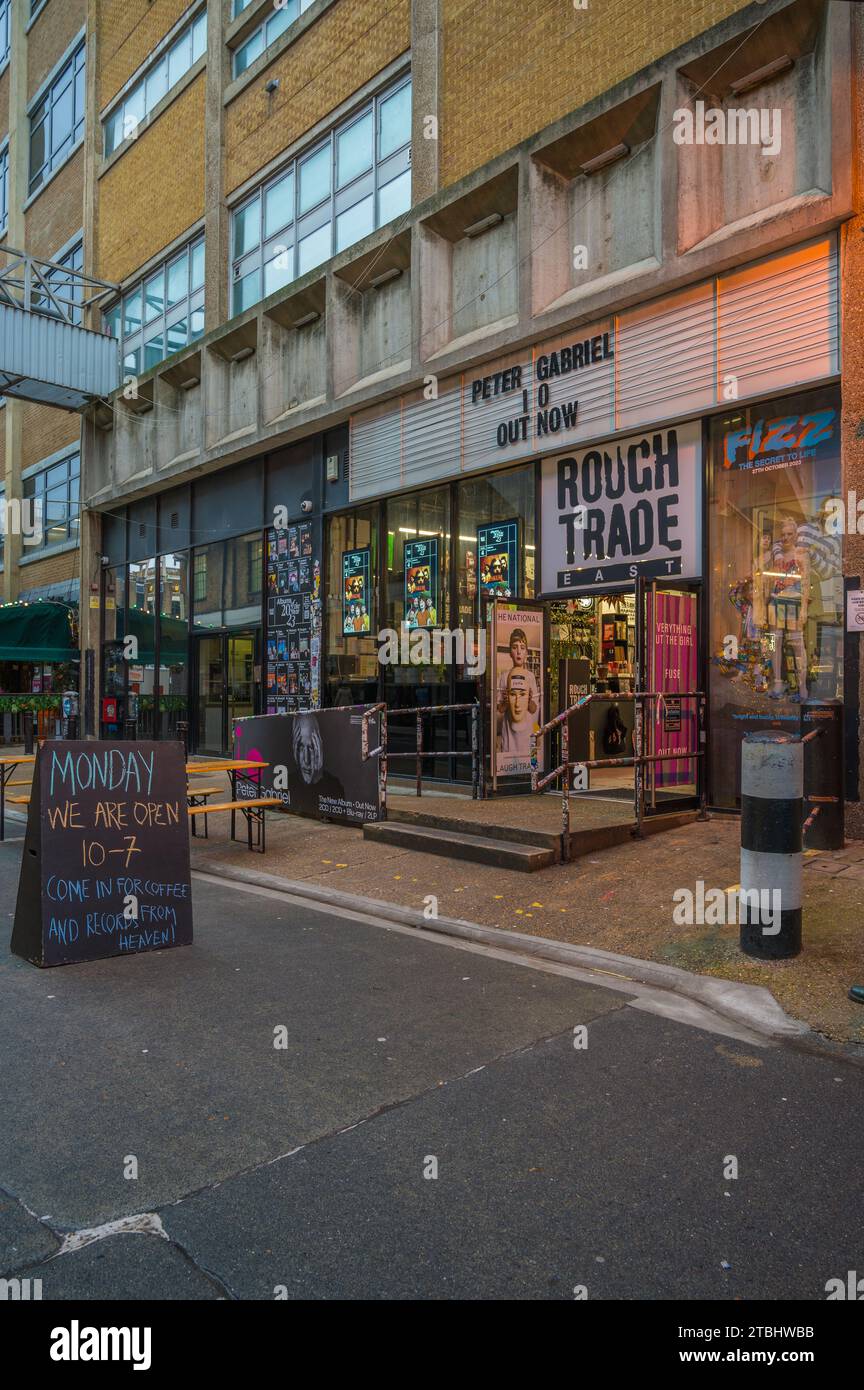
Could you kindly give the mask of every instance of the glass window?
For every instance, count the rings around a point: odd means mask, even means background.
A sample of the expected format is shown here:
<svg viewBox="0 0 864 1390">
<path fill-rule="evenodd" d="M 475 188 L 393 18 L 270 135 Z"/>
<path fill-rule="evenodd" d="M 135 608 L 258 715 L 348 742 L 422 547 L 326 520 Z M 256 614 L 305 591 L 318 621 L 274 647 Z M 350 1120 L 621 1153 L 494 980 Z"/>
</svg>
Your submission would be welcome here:
<svg viewBox="0 0 864 1390">
<path fill-rule="evenodd" d="M 262 595 L 261 590 L 262 538 L 259 534 L 226 541 L 224 622 L 227 627 L 259 622 L 261 618 Z"/>
<path fill-rule="evenodd" d="M 184 250 L 181 256 L 170 263 L 168 267 L 167 290 L 167 302 L 169 306 L 173 306 L 185 298 L 188 292 L 188 253 Z"/>
<path fill-rule="evenodd" d="M 268 188 L 265 195 L 265 218 L 264 235 L 268 238 L 292 222 L 294 214 L 294 175 L 291 171 Z"/>
<path fill-rule="evenodd" d="M 402 87 L 379 103 L 379 158 L 383 159 L 410 142 L 411 134 L 411 99 L 410 84 Z"/>
<path fill-rule="evenodd" d="M 104 313 L 103 322 L 106 332 L 121 338 L 124 369 L 133 374 L 157 366 L 163 359 L 204 333 L 204 240 L 203 236 L 174 256 L 127 293 L 123 300 L 122 331 L 118 305 L 113 306 Z M 141 335 L 143 306 L 145 334 Z"/>
<path fill-rule="evenodd" d="M 360 174 L 372 167 L 373 159 L 373 115 L 370 109 L 361 118 L 337 136 L 337 181 L 339 187 L 344 187 Z"/>
<path fill-rule="evenodd" d="M 0 153 L 0 232 L 4 232 L 8 224 L 9 186 L 9 148 L 7 143 Z"/>
<path fill-rule="evenodd" d="M 11 0 L 0 0 L 0 67 L 8 61 L 10 50 L 10 16 Z"/>
<path fill-rule="evenodd" d="M 710 783 L 712 804 L 733 808 L 740 803 L 740 744 L 743 734 L 768 724 L 797 734 L 803 699 L 843 699 L 844 599 L 842 569 L 842 540 L 847 511 L 841 496 L 839 395 L 827 390 L 735 409 L 711 420 L 711 484 L 709 510 L 710 636 Z"/>
<path fill-rule="evenodd" d="M 74 273 L 83 271 L 83 241 L 78 241 L 73 247 L 55 262 L 57 268 L 48 270 L 44 277 L 51 287 L 54 298 L 34 295 L 33 310 L 55 317 L 62 317 L 79 326 L 83 320 L 81 306 L 84 295 L 84 284 Z"/>
<path fill-rule="evenodd" d="M 30 154 L 29 191 L 31 195 L 69 155 L 76 141 L 83 135 L 84 121 L 84 103 L 83 80 L 85 45 L 83 40 L 54 80 L 30 115 Z"/>
<path fill-rule="evenodd" d="M 279 7 L 255 29 L 245 42 L 235 50 L 233 62 L 234 77 L 238 77 L 272 44 L 313 4 L 313 0 L 280 0 Z M 235 0 L 234 16 L 240 14 L 250 0 Z"/>
<path fill-rule="evenodd" d="M 28 539 L 27 549 L 47 548 L 70 541 L 76 541 L 78 537 L 79 511 L 80 454 L 76 453 L 57 463 L 32 474 L 22 482 L 22 497 L 33 505 L 33 540 Z"/>
<path fill-rule="evenodd" d="M 205 52 L 207 44 L 207 14 L 205 9 L 183 29 L 169 49 L 157 59 L 106 118 L 103 123 L 105 155 L 110 155 L 125 139 L 135 138 L 141 123 L 154 108 L 179 82 Z"/>
<path fill-rule="evenodd" d="M 376 634 L 380 625 L 377 604 L 378 530 L 378 508 L 372 506 L 356 510 L 350 514 L 331 518 L 327 525 L 325 553 L 327 570 L 326 595 L 326 650 L 324 676 L 324 702 L 332 707 L 356 703 L 374 703 L 377 699 L 379 669 Z M 370 633 L 345 634 L 343 618 L 343 555 L 349 551 L 370 551 Z"/>
<path fill-rule="evenodd" d="M 167 554 L 160 558 L 160 670 L 159 674 L 160 700 L 163 737 L 177 737 L 177 721 L 188 720 L 188 646 L 189 638 L 188 559 L 185 554 Z"/>
<path fill-rule="evenodd" d="M 516 520 L 519 528 L 519 573 L 515 578 L 514 588 L 518 598 L 533 598 L 535 594 L 535 575 L 534 472 L 531 467 L 522 467 L 481 478 L 467 478 L 459 482 L 459 531 L 456 547 L 458 614 L 458 625 L 464 627 L 479 623 L 477 531 L 480 526 Z"/>
<path fill-rule="evenodd" d="M 314 207 L 330 194 L 331 153 L 330 142 L 300 163 L 300 189 L 299 210 L 301 214 Z"/>
<path fill-rule="evenodd" d="M 193 567 L 194 579 L 193 608 L 193 624 L 196 629 L 208 629 L 222 627 L 223 599 L 224 543 L 220 541 L 198 549 L 194 553 Z"/>
<path fill-rule="evenodd" d="M 335 249 L 342 250 L 409 209 L 411 196 L 410 148 L 410 82 L 404 82 L 396 89 L 389 89 L 336 129 L 310 153 L 293 162 L 233 213 L 233 313 L 238 313 L 328 259 Z M 379 144 L 387 153 L 386 166 L 375 162 L 373 133 L 377 128 L 385 133 Z M 276 266 L 277 246 L 270 241 L 277 236 L 287 255 L 288 266 L 281 258 Z M 399 120 L 405 128 L 397 140 Z M 264 201 L 263 227 L 260 213 L 262 196 Z M 337 188 L 332 187 L 334 162 Z M 296 231 L 286 232 L 294 224 Z"/>
<path fill-rule="evenodd" d="M 239 16 L 251 2 L 251 0 L 233 0 L 233 18 Z"/>
</svg>

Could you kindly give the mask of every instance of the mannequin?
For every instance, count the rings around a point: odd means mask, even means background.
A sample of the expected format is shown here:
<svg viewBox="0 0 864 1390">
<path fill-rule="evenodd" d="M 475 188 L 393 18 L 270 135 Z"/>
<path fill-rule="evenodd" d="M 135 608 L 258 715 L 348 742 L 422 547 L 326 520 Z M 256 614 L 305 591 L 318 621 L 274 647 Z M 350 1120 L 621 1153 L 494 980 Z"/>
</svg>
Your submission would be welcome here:
<svg viewBox="0 0 864 1390">
<path fill-rule="evenodd" d="M 772 699 L 783 699 L 786 694 L 783 667 L 784 641 L 788 641 L 794 653 L 798 680 L 798 692 L 790 698 L 799 703 L 807 698 L 807 657 L 804 639 L 807 620 L 810 583 L 810 565 L 808 552 L 798 544 L 798 526 L 794 518 L 786 516 L 781 523 L 780 546 L 775 550 L 772 561 L 771 587 L 768 594 L 767 609 L 768 625 L 774 637 L 773 668 L 774 683 L 770 695 Z"/>
</svg>

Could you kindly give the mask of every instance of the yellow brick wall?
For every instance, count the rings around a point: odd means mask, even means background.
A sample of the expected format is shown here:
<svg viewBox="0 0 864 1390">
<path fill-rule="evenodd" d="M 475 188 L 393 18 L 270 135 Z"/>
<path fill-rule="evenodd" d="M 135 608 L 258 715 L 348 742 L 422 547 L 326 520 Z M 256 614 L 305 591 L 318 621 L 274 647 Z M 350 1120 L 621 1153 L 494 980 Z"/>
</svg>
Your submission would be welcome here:
<svg viewBox="0 0 864 1390">
<path fill-rule="evenodd" d="M 587 10 L 578 10 L 567 0 L 445 0 L 443 11 L 442 75 L 439 119 L 441 184 L 445 187 L 594 98 L 689 39 L 746 6 L 745 0 L 590 0 Z"/>
<path fill-rule="evenodd" d="M 80 552 L 71 550 L 18 568 L 16 593 L 78 577 L 79 573 Z"/>
<path fill-rule="evenodd" d="M 26 249 L 33 254 L 51 259 L 83 225 L 84 146 L 80 146 L 73 158 L 65 164 L 37 197 L 25 214 Z"/>
<path fill-rule="evenodd" d="M 110 281 L 122 281 L 192 225 L 204 212 L 204 130 L 206 73 L 202 73 L 132 145 L 98 182 L 99 217 L 95 275 Z"/>
<path fill-rule="evenodd" d="M 231 104 L 226 113 L 224 152 L 224 187 L 227 195 L 261 168 L 410 47 L 410 0 L 340 0 L 278 57 Z M 266 81 L 278 77 L 281 86 L 272 97 L 264 91 Z"/>
<path fill-rule="evenodd" d="M 21 468 L 25 469 L 80 439 L 80 419 L 77 414 L 46 407 L 30 402 L 23 402 L 21 406 L 22 412 L 22 435 Z"/>
<path fill-rule="evenodd" d="M 87 14 L 87 0 L 51 0 L 30 30 L 27 39 L 28 62 L 27 67 L 27 87 L 28 97 L 34 94 L 48 74 L 64 54 L 76 35 L 85 25 Z"/>
<path fill-rule="evenodd" d="M 97 0 L 97 14 L 99 58 L 99 71 L 97 81 L 97 104 L 100 111 L 132 76 L 160 41 L 190 7 L 191 0 Z M 64 5 L 68 0 L 59 0 Z"/>
</svg>

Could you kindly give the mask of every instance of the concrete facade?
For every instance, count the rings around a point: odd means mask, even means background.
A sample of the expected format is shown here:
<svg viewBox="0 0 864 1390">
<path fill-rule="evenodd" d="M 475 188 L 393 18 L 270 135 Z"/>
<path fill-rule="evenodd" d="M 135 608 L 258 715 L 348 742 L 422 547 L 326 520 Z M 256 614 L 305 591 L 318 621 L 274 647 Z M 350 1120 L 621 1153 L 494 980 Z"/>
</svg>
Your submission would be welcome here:
<svg viewBox="0 0 864 1390">
<path fill-rule="evenodd" d="M 551 15 L 541 3 L 469 5 L 456 0 L 419 0 L 387 7 L 318 0 L 239 77 L 232 78 L 231 55 L 272 9 L 256 0 L 236 17 L 228 0 L 209 1 L 207 57 L 143 124 L 136 139 L 105 161 L 92 134 L 88 197 L 95 226 L 93 273 L 129 285 L 201 227 L 207 240 L 205 336 L 145 374 L 85 418 L 86 583 L 95 593 L 100 581 L 100 514 L 144 507 L 156 495 L 341 427 L 356 413 L 487 363 L 687 286 L 840 229 L 844 376 L 854 383 L 850 326 L 857 312 L 854 218 L 860 215 L 860 13 L 840 0 L 771 0 L 746 6 L 719 0 L 691 5 L 618 3 Z M 413 79 L 411 210 L 237 316 L 231 317 L 231 212 L 239 201 L 389 80 L 409 70 Z M 100 31 L 94 82 L 102 115 L 175 22 L 195 9 L 161 2 L 130 5 L 112 42 Z M 783 143 L 769 155 L 758 143 L 678 144 L 672 136 L 678 113 L 698 103 L 780 113 Z M 860 422 L 844 385 L 844 481 L 855 476 Z M 99 650 L 99 612 L 86 612 L 84 645 Z M 862 573 L 857 537 L 844 545 L 846 574 Z M 91 23 L 105 21 L 91 0 Z"/>
</svg>

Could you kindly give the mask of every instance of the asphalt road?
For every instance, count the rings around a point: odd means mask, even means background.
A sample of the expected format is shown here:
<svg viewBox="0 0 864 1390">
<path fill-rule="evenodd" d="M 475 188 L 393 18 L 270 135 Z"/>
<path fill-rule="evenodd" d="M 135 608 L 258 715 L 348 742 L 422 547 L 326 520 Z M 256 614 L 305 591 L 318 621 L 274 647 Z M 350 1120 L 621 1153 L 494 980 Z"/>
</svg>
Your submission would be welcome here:
<svg viewBox="0 0 864 1390">
<path fill-rule="evenodd" d="M 20 847 L 0 845 L 0 1115 L 0 1275 L 40 1278 L 45 1299 L 502 1298 L 570 1300 L 583 1287 L 589 1299 L 825 1299 L 825 1282 L 861 1265 L 864 1182 L 859 1152 L 864 1070 L 851 1060 L 773 1044 L 675 1021 L 650 994 L 576 979 L 561 967 L 538 968 L 476 948 L 196 878 L 196 940 L 193 947 L 42 972 L 8 954 Z"/>
</svg>

